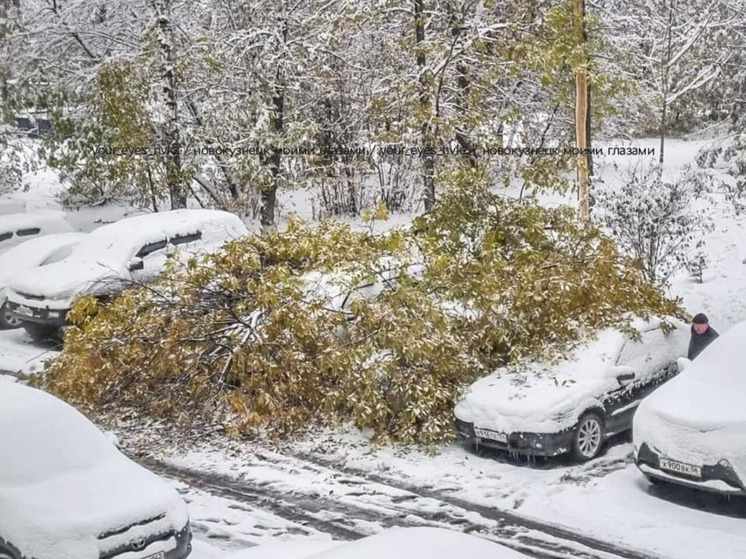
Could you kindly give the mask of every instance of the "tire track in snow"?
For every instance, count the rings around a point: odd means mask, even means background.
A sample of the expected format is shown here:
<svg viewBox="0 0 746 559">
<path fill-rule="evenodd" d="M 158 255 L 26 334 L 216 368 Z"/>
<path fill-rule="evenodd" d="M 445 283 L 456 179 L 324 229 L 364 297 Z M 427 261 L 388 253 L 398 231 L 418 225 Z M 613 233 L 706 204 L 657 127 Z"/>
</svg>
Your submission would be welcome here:
<svg viewBox="0 0 746 559">
<path fill-rule="evenodd" d="M 255 462 L 246 462 L 252 466 L 266 467 L 279 473 L 278 480 L 287 479 L 287 474 L 315 477 L 320 487 L 330 487 L 328 494 L 284 486 L 281 481 L 250 478 L 250 469 L 239 478 L 184 467 L 151 458 L 137 458 L 140 463 L 159 474 L 178 480 L 200 490 L 267 510 L 287 520 L 308 526 L 342 540 L 358 539 L 392 526 L 431 526 L 454 529 L 475 534 L 539 559 L 659 559 L 654 556 L 601 541 L 562 527 L 533 520 L 514 513 L 465 501 L 426 487 L 419 487 L 379 475 L 328 464 L 309 456 L 283 456 L 284 460 L 254 453 Z"/>
</svg>

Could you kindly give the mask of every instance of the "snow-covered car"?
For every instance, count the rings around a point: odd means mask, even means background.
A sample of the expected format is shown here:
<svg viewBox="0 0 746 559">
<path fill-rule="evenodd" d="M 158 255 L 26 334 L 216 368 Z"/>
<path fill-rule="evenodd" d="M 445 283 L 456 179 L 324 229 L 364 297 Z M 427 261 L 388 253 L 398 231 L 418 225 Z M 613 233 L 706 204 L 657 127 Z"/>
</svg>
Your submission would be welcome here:
<svg viewBox="0 0 746 559">
<path fill-rule="evenodd" d="M 4 215 L 0 215 L 0 253 L 5 251 L 19 244 L 37 237 L 58 233 L 74 232 L 74 228 L 66 221 L 63 212 L 55 211 L 41 211 L 30 213 L 19 213 Z"/>
<path fill-rule="evenodd" d="M 720 493 L 746 495 L 746 406 L 743 401 L 746 394 L 746 374 L 744 370 L 746 359 L 746 322 L 741 322 L 731 328 L 715 340 L 674 379 L 658 389 L 643 402 L 634 418 L 633 437 L 636 465 L 651 482 L 662 481 Z"/>
<path fill-rule="evenodd" d="M 478 537 L 450 530 L 438 528 L 419 527 L 417 528 L 391 528 L 380 533 L 351 542 L 314 541 L 308 542 L 286 542 L 275 544 L 262 545 L 229 555 L 229 559 L 409 559 L 452 559 L 456 557 L 464 559 L 528 559 L 528 556 L 503 546 Z"/>
<path fill-rule="evenodd" d="M 66 323 L 67 314 L 75 297 L 84 294 L 102 297 L 115 295 L 132 283 L 150 283 L 162 273 L 169 258 L 177 254 L 184 257 L 214 251 L 227 241 L 244 235 L 248 232 L 242 221 L 235 215 L 224 211 L 197 209 L 168 211 L 129 218 L 96 229 L 63 260 L 14 277 L 8 290 L 8 305 L 12 313 L 22 320 L 22 325 L 34 339 L 54 338 Z"/>
<path fill-rule="evenodd" d="M 513 367 L 504 367 L 474 383 L 455 407 L 456 424 L 460 437 L 476 445 L 506 450 L 512 453 L 536 456 L 556 456 L 570 452 L 578 460 L 585 461 L 599 455 L 605 440 L 631 428 L 633 415 L 641 400 L 658 386 L 677 374 L 677 358 L 686 354 L 689 337 L 689 327 L 676 319 L 670 318 L 673 330 L 665 333 L 660 320 L 636 320 L 633 325 L 639 334 L 638 340 L 618 330 L 607 328 L 557 363 L 527 363 Z"/>
<path fill-rule="evenodd" d="M 183 559 L 191 553 L 191 532 L 187 507 L 176 490 L 157 476 L 129 459 L 81 413 L 50 394 L 16 383 L 3 383 L 0 395 L 0 553 L 2 559 Z"/>
<path fill-rule="evenodd" d="M 60 260 L 69 255 L 73 247 L 86 237 L 88 233 L 61 233 L 36 238 L 20 244 L 0 254 L 0 329 L 17 328 L 21 326 L 21 320 L 11 312 L 7 304 L 7 289 L 12 278 L 17 275 Z"/>
</svg>

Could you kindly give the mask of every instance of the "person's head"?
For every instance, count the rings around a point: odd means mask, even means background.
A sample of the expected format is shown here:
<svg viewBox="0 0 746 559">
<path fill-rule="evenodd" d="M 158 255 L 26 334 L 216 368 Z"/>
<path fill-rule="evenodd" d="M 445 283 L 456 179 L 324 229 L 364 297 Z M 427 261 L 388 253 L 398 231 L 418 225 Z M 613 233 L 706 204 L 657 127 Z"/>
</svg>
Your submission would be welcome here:
<svg viewBox="0 0 746 559">
<path fill-rule="evenodd" d="M 708 323 L 708 319 L 706 315 L 702 313 L 698 313 L 700 314 L 695 315 L 692 321 L 692 323 L 694 330 L 697 334 L 703 334 L 707 331 L 709 327 Z"/>
</svg>

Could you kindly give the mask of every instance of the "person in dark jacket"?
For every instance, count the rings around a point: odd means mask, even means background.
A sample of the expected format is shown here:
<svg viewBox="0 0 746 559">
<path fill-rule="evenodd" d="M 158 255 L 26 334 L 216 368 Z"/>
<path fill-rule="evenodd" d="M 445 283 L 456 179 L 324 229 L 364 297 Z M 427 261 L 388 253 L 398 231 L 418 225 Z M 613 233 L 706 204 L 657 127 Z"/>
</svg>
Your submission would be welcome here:
<svg viewBox="0 0 746 559">
<path fill-rule="evenodd" d="M 691 336 L 688 352 L 688 359 L 692 360 L 698 356 L 709 344 L 719 336 L 716 330 L 710 326 L 706 315 L 702 313 L 695 315 L 692 321 Z"/>
</svg>

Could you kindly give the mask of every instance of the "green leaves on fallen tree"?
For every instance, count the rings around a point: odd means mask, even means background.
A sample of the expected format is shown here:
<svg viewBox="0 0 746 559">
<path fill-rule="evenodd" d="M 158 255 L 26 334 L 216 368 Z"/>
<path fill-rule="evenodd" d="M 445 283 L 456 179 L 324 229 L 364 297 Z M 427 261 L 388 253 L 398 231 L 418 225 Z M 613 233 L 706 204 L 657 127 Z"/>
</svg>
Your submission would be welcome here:
<svg viewBox="0 0 746 559">
<path fill-rule="evenodd" d="M 259 428 L 278 435 L 300 432 L 312 425 L 328 425 L 351 420 L 359 427 L 371 429 L 379 441 L 434 443 L 452 436 L 452 408 L 460 390 L 496 363 L 524 356 L 554 356 L 599 327 L 615 325 L 623 328 L 630 315 L 676 314 L 678 307 L 646 283 L 640 271 L 620 256 L 613 243 L 592 226 L 579 228 L 569 210 L 546 208 L 493 195 L 468 173 L 454 177 L 453 188 L 430 214 L 417 219 L 409 231 L 396 230 L 380 236 L 325 222 L 315 227 L 292 221 L 286 231 L 262 237 L 250 236 L 231 243 L 221 252 L 171 268 L 156 284 L 133 289 L 109 304 L 81 298 L 71 315 L 76 325 L 66 336 L 65 349 L 42 382 L 55 393 L 93 412 L 126 408 L 157 417 L 186 422 L 197 419 L 224 423 L 233 434 L 248 434 Z"/>
</svg>

